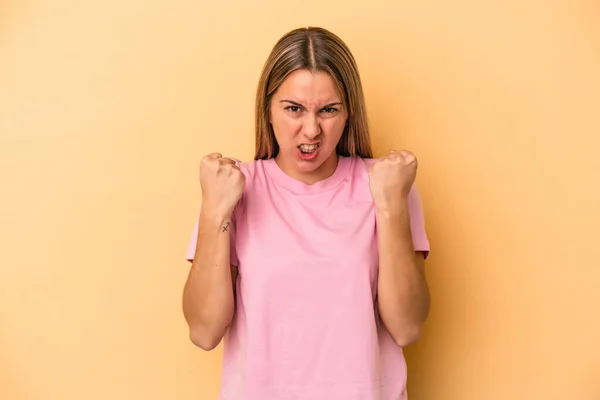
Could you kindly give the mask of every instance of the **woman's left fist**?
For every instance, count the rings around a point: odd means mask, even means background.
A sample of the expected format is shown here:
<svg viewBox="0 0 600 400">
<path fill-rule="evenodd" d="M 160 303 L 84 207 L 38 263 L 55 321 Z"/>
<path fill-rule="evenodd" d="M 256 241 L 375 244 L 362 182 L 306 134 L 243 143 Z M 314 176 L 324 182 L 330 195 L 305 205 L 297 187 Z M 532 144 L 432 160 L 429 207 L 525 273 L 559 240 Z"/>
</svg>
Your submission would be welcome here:
<svg viewBox="0 0 600 400">
<path fill-rule="evenodd" d="M 388 156 L 379 158 L 371 167 L 369 175 L 369 182 L 370 188 L 376 207 L 382 209 L 387 209 L 391 207 L 397 207 L 399 201 L 406 200 L 415 180 L 418 166 L 417 159 L 413 153 L 405 150 L 399 152 L 392 150 Z"/>
</svg>

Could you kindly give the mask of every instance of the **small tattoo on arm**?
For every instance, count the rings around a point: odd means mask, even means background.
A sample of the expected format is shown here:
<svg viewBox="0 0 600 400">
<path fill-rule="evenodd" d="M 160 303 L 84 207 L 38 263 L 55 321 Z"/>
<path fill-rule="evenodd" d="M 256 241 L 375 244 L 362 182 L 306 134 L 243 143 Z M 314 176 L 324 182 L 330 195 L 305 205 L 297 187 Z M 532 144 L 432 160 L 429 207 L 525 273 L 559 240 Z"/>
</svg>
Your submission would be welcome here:
<svg viewBox="0 0 600 400">
<path fill-rule="evenodd" d="M 224 227 L 223 226 L 223 231 L 221 232 L 226 232 L 228 228 L 230 223 L 228 222 L 227 221 Z"/>
</svg>

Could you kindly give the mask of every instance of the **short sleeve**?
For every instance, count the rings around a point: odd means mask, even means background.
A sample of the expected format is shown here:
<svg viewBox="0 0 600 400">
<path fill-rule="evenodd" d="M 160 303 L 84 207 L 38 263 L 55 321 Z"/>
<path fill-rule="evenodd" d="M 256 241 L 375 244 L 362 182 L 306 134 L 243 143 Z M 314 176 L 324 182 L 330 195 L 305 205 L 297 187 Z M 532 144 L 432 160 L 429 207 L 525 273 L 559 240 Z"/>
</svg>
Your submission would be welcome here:
<svg viewBox="0 0 600 400">
<path fill-rule="evenodd" d="M 233 265 L 238 266 L 237 254 L 235 250 L 236 227 L 235 218 L 235 211 L 231 218 L 230 225 L 228 229 L 230 236 L 230 264 Z M 187 249 L 186 253 L 186 257 L 187 261 L 192 262 L 195 254 L 198 235 L 199 229 L 199 219 L 197 219 L 194 226 Z"/>
<path fill-rule="evenodd" d="M 430 244 L 427 236 L 424 216 L 421 198 L 416 185 L 413 185 L 408 198 L 408 204 L 410 219 L 411 230 L 415 251 L 422 251 L 427 259 L 430 251 Z"/>
</svg>

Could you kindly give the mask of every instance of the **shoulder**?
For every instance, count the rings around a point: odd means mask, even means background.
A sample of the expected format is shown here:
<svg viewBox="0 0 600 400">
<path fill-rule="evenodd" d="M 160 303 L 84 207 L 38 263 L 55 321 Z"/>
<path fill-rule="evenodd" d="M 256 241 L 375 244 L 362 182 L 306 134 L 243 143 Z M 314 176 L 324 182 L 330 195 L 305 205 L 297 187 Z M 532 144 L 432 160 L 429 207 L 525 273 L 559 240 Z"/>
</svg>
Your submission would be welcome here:
<svg viewBox="0 0 600 400">
<path fill-rule="evenodd" d="M 377 158 L 364 158 L 355 156 L 347 158 L 351 166 L 350 171 L 354 178 L 361 177 L 365 177 L 368 181 L 370 171 L 372 167 L 379 159 Z M 412 212 L 421 213 L 422 204 L 421 203 L 421 197 L 416 183 L 414 183 L 409 193 L 408 198 L 409 206 Z"/>
<path fill-rule="evenodd" d="M 378 160 L 375 158 L 364 158 L 356 156 L 352 158 L 354 158 L 357 165 L 361 165 L 363 166 L 370 167 Z"/>
<path fill-rule="evenodd" d="M 379 159 L 377 158 L 364 158 L 356 156 L 348 158 L 351 160 L 355 170 L 359 170 L 364 169 L 368 174 L 375 163 L 379 161 Z M 416 191 L 416 185 L 413 185 L 413 190 Z"/>
<path fill-rule="evenodd" d="M 267 177 L 270 166 L 271 160 L 241 160 L 232 158 L 240 170 L 245 176 L 245 186 L 240 201 L 239 208 L 243 208 L 245 203 L 249 197 L 253 198 L 262 193 L 268 188 L 268 181 Z"/>
<path fill-rule="evenodd" d="M 241 171 L 246 177 L 247 182 L 252 181 L 256 178 L 264 174 L 271 160 L 253 160 L 245 161 L 232 158 Z"/>
<path fill-rule="evenodd" d="M 370 158 L 364 158 L 357 156 L 351 156 L 349 157 L 345 157 L 341 158 L 344 162 L 348 164 L 348 172 L 353 175 L 357 175 L 368 176 L 371 167 L 376 161 L 376 159 Z"/>
</svg>

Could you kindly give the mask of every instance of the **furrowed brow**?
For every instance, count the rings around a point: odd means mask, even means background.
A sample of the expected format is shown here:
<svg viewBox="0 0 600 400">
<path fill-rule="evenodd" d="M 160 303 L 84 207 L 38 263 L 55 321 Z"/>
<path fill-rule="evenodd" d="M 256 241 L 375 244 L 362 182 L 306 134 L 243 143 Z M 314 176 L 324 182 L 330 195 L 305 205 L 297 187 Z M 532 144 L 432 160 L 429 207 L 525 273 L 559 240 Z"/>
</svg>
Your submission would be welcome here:
<svg viewBox="0 0 600 400">
<path fill-rule="evenodd" d="M 304 107 L 302 104 L 291 100 L 280 100 L 280 103 L 289 103 L 299 107 Z M 337 105 L 341 105 L 344 103 L 340 102 L 334 102 L 321 107 L 323 108 L 327 108 L 332 107 Z"/>
<path fill-rule="evenodd" d="M 303 105 L 297 102 L 290 100 L 281 100 L 280 103 L 289 103 L 296 106 L 303 107 L 304 107 Z"/>
</svg>

